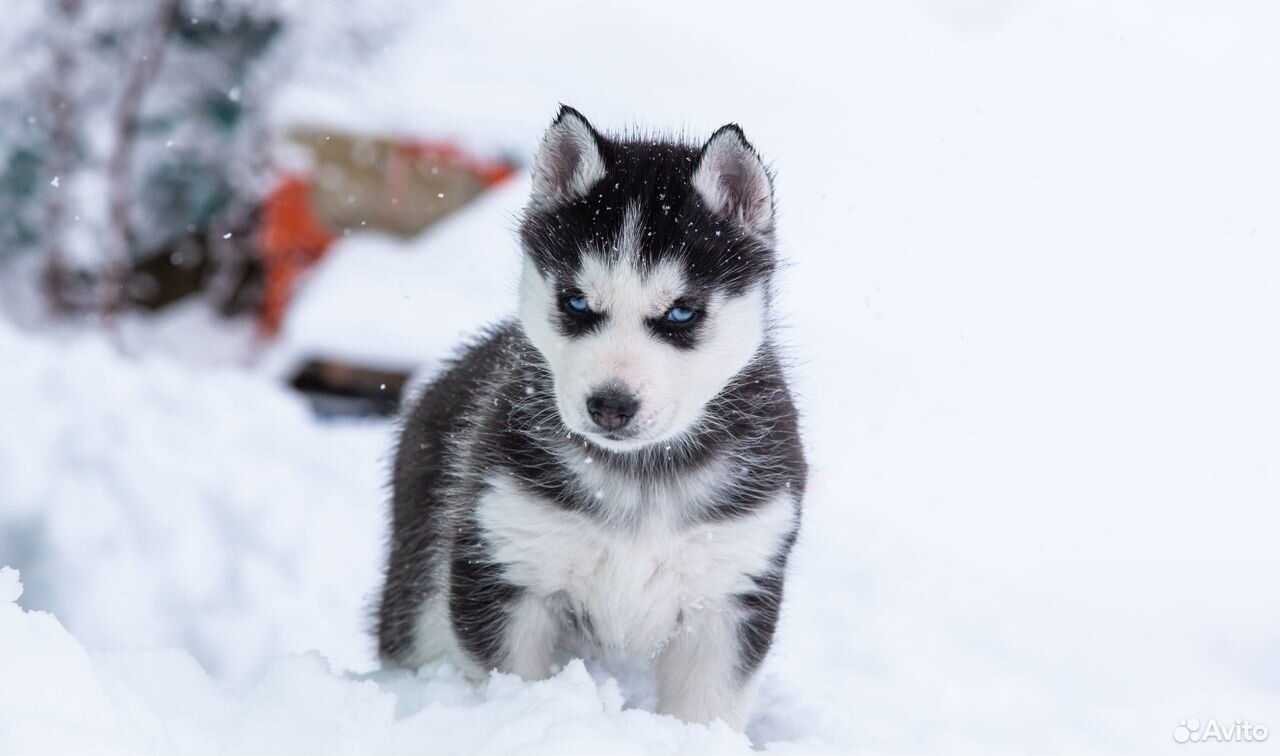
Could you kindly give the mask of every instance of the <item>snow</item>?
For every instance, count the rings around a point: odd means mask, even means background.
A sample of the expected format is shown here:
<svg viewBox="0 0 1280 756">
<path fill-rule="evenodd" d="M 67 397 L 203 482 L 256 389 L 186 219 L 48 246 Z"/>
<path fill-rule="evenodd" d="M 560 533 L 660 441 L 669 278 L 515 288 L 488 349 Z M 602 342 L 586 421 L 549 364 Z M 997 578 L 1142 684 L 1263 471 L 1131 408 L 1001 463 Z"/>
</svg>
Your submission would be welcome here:
<svg viewBox="0 0 1280 756">
<path fill-rule="evenodd" d="M 276 104 L 276 120 L 432 136 L 463 134 L 482 149 L 531 151 L 561 100 L 602 125 L 681 129 L 699 136 L 737 120 L 777 171 L 781 241 L 790 262 L 779 294 L 814 473 L 778 640 L 748 734 L 755 745 L 790 751 L 1166 751 L 1182 718 L 1280 723 L 1280 608 L 1272 599 L 1280 566 L 1280 352 L 1273 347 L 1280 316 L 1280 105 L 1271 94 L 1280 65 L 1275 6 L 976 0 L 779 7 L 761 4 L 582 5 L 569 0 L 493 10 L 479 3 L 436 3 L 400 20 L 398 35 L 354 60 L 320 46 Z M 440 666 L 412 674 L 377 672 L 362 614 L 377 581 L 389 425 L 320 423 L 273 381 L 278 365 L 316 349 L 432 367 L 464 333 L 511 311 L 515 246 L 510 229 L 525 190 L 522 177 L 417 240 L 347 237 L 308 281 L 279 346 L 253 371 L 156 358 L 128 359 L 97 339 L 37 339 L 0 326 L 0 560 L 21 569 L 26 592 L 15 607 L 16 574 L 0 573 L 0 753 L 45 750 L 160 752 L 324 751 L 733 752 L 749 748 L 743 737 L 646 714 L 644 689 L 622 672 L 570 663 L 553 680 L 530 684 L 499 676 L 474 687 Z"/>
<path fill-rule="evenodd" d="M 367 675 L 337 674 L 323 658 L 313 653 L 274 659 L 254 685 L 234 692 L 214 679 L 184 650 L 136 650 L 91 654 L 48 613 L 24 610 L 13 603 L 22 591 L 15 570 L 0 570 L 0 669 L 0 711 L 4 711 L 0 753 L 487 753 L 528 751 L 567 753 L 751 753 L 749 740 L 720 723 L 710 727 L 690 727 L 672 718 L 623 709 L 623 696 L 612 679 L 598 684 L 580 660 L 572 661 L 550 680 L 532 683 L 498 674 L 476 687 L 443 663 L 416 672 L 390 671 Z"/>
<path fill-rule="evenodd" d="M 61 344 L 37 341 L 0 328 L 0 353 L 12 359 L 0 375 L 0 414 L 11 420 L 0 425 L 0 553 L 8 564 L 22 566 L 28 588 L 24 606 L 52 611 L 92 648 L 183 646 L 225 679 L 242 680 L 258 674 L 268 658 L 284 649 L 319 649 L 344 666 L 366 669 L 371 665 L 363 619 L 365 595 L 376 581 L 380 560 L 383 463 L 389 437 L 386 424 L 317 425 L 302 400 L 257 377 L 234 370 L 188 367 L 160 359 L 124 360 L 105 342 L 85 338 Z"/>
</svg>

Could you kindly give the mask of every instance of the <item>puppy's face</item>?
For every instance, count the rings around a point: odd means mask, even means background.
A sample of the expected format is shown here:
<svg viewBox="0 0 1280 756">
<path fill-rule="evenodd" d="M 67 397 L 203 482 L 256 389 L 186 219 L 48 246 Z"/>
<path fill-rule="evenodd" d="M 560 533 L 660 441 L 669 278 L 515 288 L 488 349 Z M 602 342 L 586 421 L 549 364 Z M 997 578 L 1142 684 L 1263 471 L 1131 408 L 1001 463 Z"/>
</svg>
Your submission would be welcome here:
<svg viewBox="0 0 1280 756">
<path fill-rule="evenodd" d="M 546 135 L 534 168 L 534 193 L 521 229 L 525 258 L 521 289 L 521 317 L 526 334 L 550 366 L 558 410 L 566 426 L 608 449 L 627 450 L 671 440 L 696 426 L 709 402 L 750 362 L 764 340 L 769 318 L 769 286 L 775 255 L 772 246 L 772 198 L 769 178 L 759 158 L 736 127 L 721 128 L 701 149 L 651 141 L 611 141 L 599 135 L 577 112 L 565 107 Z"/>
</svg>

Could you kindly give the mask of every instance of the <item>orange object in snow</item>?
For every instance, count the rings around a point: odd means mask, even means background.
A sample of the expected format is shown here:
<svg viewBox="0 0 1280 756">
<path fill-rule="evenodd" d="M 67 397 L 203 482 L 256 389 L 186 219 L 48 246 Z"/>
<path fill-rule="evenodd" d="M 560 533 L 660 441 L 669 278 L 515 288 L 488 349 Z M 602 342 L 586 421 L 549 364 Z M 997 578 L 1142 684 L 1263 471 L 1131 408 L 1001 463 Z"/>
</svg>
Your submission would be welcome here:
<svg viewBox="0 0 1280 756">
<path fill-rule="evenodd" d="M 260 239 L 265 272 L 265 290 L 259 325 L 262 332 L 272 336 L 279 332 L 285 312 L 293 293 L 295 283 L 301 272 L 321 258 L 335 237 L 312 210 L 310 183 L 299 177 L 288 177 L 268 198 L 265 204 Z"/>
<path fill-rule="evenodd" d="M 476 157 L 449 143 L 359 136 L 325 131 L 295 130 L 290 138 L 310 152 L 316 175 L 287 177 L 265 201 L 260 241 L 265 270 L 265 292 L 259 327 L 264 336 L 274 336 L 279 331 L 300 274 L 321 258 L 340 231 L 351 229 L 377 230 L 407 239 L 460 208 L 491 187 L 511 176 L 517 167 L 513 163 Z"/>
</svg>

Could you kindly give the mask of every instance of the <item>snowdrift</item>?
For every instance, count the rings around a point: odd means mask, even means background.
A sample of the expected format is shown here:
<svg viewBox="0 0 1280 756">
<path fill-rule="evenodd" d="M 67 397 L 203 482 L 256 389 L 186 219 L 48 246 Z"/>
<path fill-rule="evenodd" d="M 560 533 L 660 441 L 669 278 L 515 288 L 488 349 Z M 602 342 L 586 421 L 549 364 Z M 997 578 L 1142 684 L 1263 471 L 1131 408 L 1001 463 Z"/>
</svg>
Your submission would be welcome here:
<svg viewBox="0 0 1280 756">
<path fill-rule="evenodd" d="M 748 738 L 719 723 L 706 727 L 623 707 L 623 696 L 612 678 L 597 683 L 581 661 L 571 661 L 551 680 L 529 683 L 498 673 L 479 686 L 468 682 L 446 665 L 427 666 L 414 674 L 402 671 L 357 675 L 337 674 L 318 653 L 274 659 L 256 684 L 235 690 L 213 680 L 188 653 L 178 650 L 143 650 L 90 654 L 51 614 L 23 610 L 14 603 L 22 590 L 16 570 L 0 570 L 0 721 L 0 753 L 121 753 L 144 754 L 237 753 L 497 753 L 752 753 Z M 803 748 L 810 753 L 819 745 L 809 742 Z"/>
</svg>

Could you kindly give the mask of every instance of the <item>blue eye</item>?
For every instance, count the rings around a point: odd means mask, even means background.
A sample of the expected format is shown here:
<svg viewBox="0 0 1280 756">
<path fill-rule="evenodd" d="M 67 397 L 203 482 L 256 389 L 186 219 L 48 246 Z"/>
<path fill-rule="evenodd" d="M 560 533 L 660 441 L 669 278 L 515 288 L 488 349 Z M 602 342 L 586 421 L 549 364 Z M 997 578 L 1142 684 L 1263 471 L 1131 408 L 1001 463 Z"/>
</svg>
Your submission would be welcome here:
<svg viewBox="0 0 1280 756">
<path fill-rule="evenodd" d="M 586 297 L 580 295 L 571 297 L 566 300 L 566 305 L 569 310 L 579 313 L 586 313 L 590 311 L 589 303 Z"/>
<path fill-rule="evenodd" d="M 674 323 L 683 324 L 690 322 L 695 316 L 695 311 L 689 308 L 677 306 L 668 311 L 666 318 L 669 321 Z"/>
</svg>

